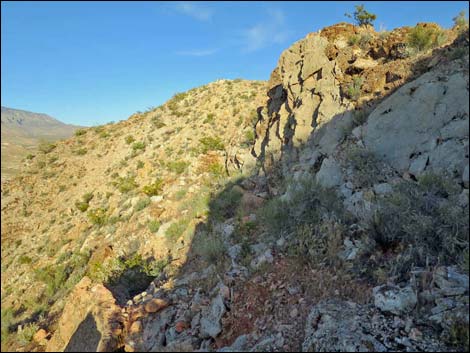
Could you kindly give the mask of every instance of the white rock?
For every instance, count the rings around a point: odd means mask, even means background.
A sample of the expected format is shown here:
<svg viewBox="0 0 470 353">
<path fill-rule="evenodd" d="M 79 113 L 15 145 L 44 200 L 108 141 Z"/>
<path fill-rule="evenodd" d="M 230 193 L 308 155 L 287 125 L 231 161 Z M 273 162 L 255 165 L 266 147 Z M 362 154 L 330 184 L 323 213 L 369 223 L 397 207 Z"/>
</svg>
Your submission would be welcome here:
<svg viewBox="0 0 470 353">
<path fill-rule="evenodd" d="M 151 196 L 150 198 L 151 202 L 156 203 L 158 203 L 162 201 L 163 200 L 163 196 L 161 195 L 157 195 L 155 196 Z"/>
</svg>

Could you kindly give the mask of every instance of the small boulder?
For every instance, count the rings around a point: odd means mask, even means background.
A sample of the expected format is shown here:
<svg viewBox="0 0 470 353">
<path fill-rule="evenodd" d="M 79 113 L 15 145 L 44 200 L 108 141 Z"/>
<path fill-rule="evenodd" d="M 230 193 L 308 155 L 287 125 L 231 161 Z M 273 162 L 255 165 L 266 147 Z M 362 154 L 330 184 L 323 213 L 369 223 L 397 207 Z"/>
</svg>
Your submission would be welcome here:
<svg viewBox="0 0 470 353">
<path fill-rule="evenodd" d="M 414 308 L 417 303 L 417 295 L 410 286 L 403 288 L 399 288 L 398 286 L 390 285 L 384 285 L 373 288 L 374 303 L 376 307 L 385 312 L 390 312 L 398 315 L 402 313 L 406 312 Z"/>
</svg>

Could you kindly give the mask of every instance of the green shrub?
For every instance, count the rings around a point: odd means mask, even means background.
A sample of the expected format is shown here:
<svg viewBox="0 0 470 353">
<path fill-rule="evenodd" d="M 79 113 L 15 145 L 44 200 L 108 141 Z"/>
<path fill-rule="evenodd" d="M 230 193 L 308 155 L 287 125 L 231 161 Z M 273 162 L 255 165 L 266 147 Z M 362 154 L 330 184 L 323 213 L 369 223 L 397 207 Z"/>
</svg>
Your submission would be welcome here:
<svg viewBox="0 0 470 353">
<path fill-rule="evenodd" d="M 355 10 L 353 14 L 353 15 L 346 13 L 345 16 L 349 18 L 353 17 L 357 25 L 361 26 L 372 25 L 375 20 L 376 20 L 377 16 L 365 10 L 364 5 L 355 5 Z"/>
<path fill-rule="evenodd" d="M 82 201 L 77 201 L 76 200 L 75 205 L 81 212 L 85 212 L 88 209 L 89 205 L 89 203 L 93 197 L 94 196 L 93 193 L 87 193 L 82 196 Z"/>
<path fill-rule="evenodd" d="M 167 229 L 165 234 L 166 234 L 167 239 L 174 242 L 175 241 L 181 236 L 188 226 L 189 224 L 189 219 L 181 219 L 171 224 L 169 228 Z"/>
<path fill-rule="evenodd" d="M 211 214 L 216 220 L 222 220 L 227 219 L 233 217 L 236 213 L 238 206 L 243 195 L 239 187 L 232 187 L 229 185 L 226 189 L 221 192 L 214 198 L 210 201 L 209 206 Z"/>
<path fill-rule="evenodd" d="M 25 255 L 21 255 L 18 260 L 19 263 L 22 264 L 29 264 L 33 261 L 32 260 L 29 256 Z"/>
<path fill-rule="evenodd" d="M 400 244 L 403 249 L 397 257 L 387 265 L 391 275 L 403 276 L 414 266 L 428 266 L 460 263 L 464 261 L 463 253 L 468 252 L 468 233 L 469 229 L 468 210 L 455 205 L 453 199 L 459 189 L 450 187 L 452 181 L 443 177 L 429 175 L 417 182 L 404 181 L 395 186 L 393 193 L 382 197 L 378 200 L 378 209 L 371 223 L 371 230 L 375 240 L 383 249 L 395 248 Z"/>
<path fill-rule="evenodd" d="M 148 227 L 149 229 L 152 233 L 156 233 L 159 229 L 161 225 L 161 223 L 157 220 L 152 220 L 148 223 Z"/>
<path fill-rule="evenodd" d="M 209 115 L 208 113 L 206 119 L 204 119 L 203 123 L 213 124 L 215 120 L 215 115 L 213 113 L 209 113 Z"/>
<path fill-rule="evenodd" d="M 206 136 L 208 137 L 204 137 L 199 140 L 201 145 L 201 151 L 202 153 L 206 153 L 209 151 L 215 151 L 219 150 L 223 151 L 225 148 L 223 141 L 218 137 L 214 137 Z"/>
<path fill-rule="evenodd" d="M 82 135 L 86 134 L 87 130 L 85 129 L 80 129 L 76 130 L 74 134 L 78 137 L 78 136 L 82 136 Z"/>
<path fill-rule="evenodd" d="M 158 129 L 161 128 L 165 127 L 166 125 L 165 123 L 161 121 L 161 119 L 157 117 L 153 117 L 151 120 L 152 123 L 154 127 Z"/>
<path fill-rule="evenodd" d="M 194 237 L 193 241 L 194 247 L 196 254 L 203 258 L 207 263 L 216 265 L 222 263 L 226 257 L 226 249 L 223 241 L 220 237 L 213 233 L 200 232 Z"/>
<path fill-rule="evenodd" d="M 153 183 L 148 185 L 147 185 L 142 188 L 142 192 L 149 196 L 154 196 L 158 195 L 162 192 L 164 183 L 163 179 L 159 178 Z"/>
<path fill-rule="evenodd" d="M 253 130 L 249 130 L 244 133 L 245 140 L 243 144 L 243 145 L 248 146 L 246 147 L 253 145 L 253 144 L 255 140 L 255 134 Z"/>
<path fill-rule="evenodd" d="M 183 161 L 171 161 L 166 164 L 168 170 L 177 174 L 182 174 L 187 168 L 190 164 L 189 162 Z"/>
<path fill-rule="evenodd" d="M 142 161 L 138 161 L 136 167 L 136 169 L 140 169 L 144 167 L 144 162 Z"/>
<path fill-rule="evenodd" d="M 187 193 L 187 190 L 185 189 L 180 189 L 182 190 L 178 190 L 175 194 L 175 198 L 176 200 L 180 200 L 184 198 L 184 197 Z"/>
<path fill-rule="evenodd" d="M 105 224 L 106 224 L 107 220 L 108 220 L 107 209 L 103 208 L 98 208 L 88 211 L 87 215 L 91 223 L 95 225 L 101 226 Z"/>
<path fill-rule="evenodd" d="M 363 83 L 363 78 L 359 77 L 353 77 L 353 82 L 348 85 L 347 90 L 346 92 L 349 98 L 355 101 L 357 101 L 359 98 L 361 94 L 361 87 Z"/>
<path fill-rule="evenodd" d="M 135 176 L 128 176 L 126 177 L 119 177 L 116 179 L 118 180 L 113 182 L 113 185 L 115 185 L 121 193 L 126 193 L 138 187 L 138 185 L 135 180 Z"/>
<path fill-rule="evenodd" d="M 134 151 L 145 150 L 146 145 L 145 144 L 144 142 L 134 142 L 132 145 L 133 152 Z"/>
<path fill-rule="evenodd" d="M 468 20 L 466 19 L 466 15 L 464 10 L 457 15 L 457 16 L 453 18 L 454 26 L 455 27 L 464 27 L 468 26 Z"/>
<path fill-rule="evenodd" d="M 46 295 L 50 298 L 54 296 L 64 285 L 68 277 L 69 273 L 63 265 L 48 265 L 48 266 L 35 270 L 35 277 L 46 284 Z"/>
<path fill-rule="evenodd" d="M 3 349 L 3 343 L 6 342 L 11 332 L 10 329 L 13 323 L 13 317 L 14 317 L 12 308 L 3 308 L 2 306 L 1 311 L 1 333 L 2 351 L 7 351 Z"/>
<path fill-rule="evenodd" d="M 125 141 L 127 145 L 128 143 L 128 145 L 134 142 L 135 140 L 135 138 L 131 135 L 127 135 L 129 136 L 126 136 Z"/>
<path fill-rule="evenodd" d="M 407 44 L 412 48 L 418 51 L 422 51 L 439 46 L 443 44 L 446 38 L 445 34 L 442 30 L 431 27 L 426 27 L 421 24 L 419 24 L 412 29 L 411 29 L 408 35 L 407 40 Z"/>
<path fill-rule="evenodd" d="M 88 209 L 89 205 L 87 202 L 76 201 L 75 204 L 76 207 L 79 211 L 84 212 Z"/>
<path fill-rule="evenodd" d="M 135 211 L 140 211 L 147 207 L 150 203 L 150 199 L 148 198 L 142 198 L 136 203 L 135 208 L 134 206 Z"/>
<path fill-rule="evenodd" d="M 31 160 L 36 156 L 32 154 L 28 154 L 26 157 L 27 160 Z"/>
<path fill-rule="evenodd" d="M 39 151 L 44 153 L 45 154 L 49 153 L 56 148 L 56 144 L 50 142 L 44 141 L 42 141 L 39 145 L 38 147 Z"/>
<path fill-rule="evenodd" d="M 17 340 L 20 345 L 24 346 L 31 342 L 35 333 L 39 330 L 39 326 L 35 323 L 29 323 L 25 325 L 24 325 L 21 331 L 18 331 L 17 336 Z"/>
<path fill-rule="evenodd" d="M 380 167 L 380 162 L 373 153 L 368 150 L 361 148 L 356 147 L 349 149 L 346 156 L 348 164 L 351 166 L 354 174 L 354 184 L 359 187 L 366 187 L 371 186 L 379 181 L 379 178 L 381 174 Z"/>
<path fill-rule="evenodd" d="M 85 148 L 80 148 L 76 150 L 75 149 L 74 154 L 79 155 L 83 155 L 87 154 L 87 149 Z"/>
</svg>

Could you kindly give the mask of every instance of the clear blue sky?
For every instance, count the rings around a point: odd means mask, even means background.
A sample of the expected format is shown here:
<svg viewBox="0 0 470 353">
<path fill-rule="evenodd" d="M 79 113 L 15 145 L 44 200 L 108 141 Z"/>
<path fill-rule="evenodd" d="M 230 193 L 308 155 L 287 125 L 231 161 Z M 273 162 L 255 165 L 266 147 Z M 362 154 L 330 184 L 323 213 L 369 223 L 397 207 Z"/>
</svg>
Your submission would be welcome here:
<svg viewBox="0 0 470 353">
<path fill-rule="evenodd" d="M 422 21 L 436 22 L 447 28 L 452 26 L 452 18 L 462 10 L 468 11 L 468 2 L 238 2 L 15 2 L 1 1 L 1 105 L 10 107 L 48 114 L 67 123 L 93 125 L 125 119 L 134 112 L 162 104 L 174 94 L 222 78 L 238 78 L 267 80 L 282 51 L 308 33 L 342 21 L 350 21 L 343 14 L 354 10 L 354 5 L 363 3 L 369 11 L 377 14 L 376 29 L 382 27 L 388 30 L 405 25 L 413 25 Z"/>
</svg>

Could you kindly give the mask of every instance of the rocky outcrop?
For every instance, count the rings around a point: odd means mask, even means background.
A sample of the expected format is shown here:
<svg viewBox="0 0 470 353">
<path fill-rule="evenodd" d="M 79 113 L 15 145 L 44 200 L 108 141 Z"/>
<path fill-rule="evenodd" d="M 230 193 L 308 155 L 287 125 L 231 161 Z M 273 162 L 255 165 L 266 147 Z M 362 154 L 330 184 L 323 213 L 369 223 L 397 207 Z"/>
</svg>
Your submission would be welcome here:
<svg viewBox="0 0 470 353">
<path fill-rule="evenodd" d="M 282 53 L 277 67 L 273 72 L 269 83 L 268 100 L 267 107 L 259 111 L 259 120 L 256 126 L 257 139 L 253 149 L 253 154 L 265 162 L 267 168 L 281 158 L 288 160 L 296 160 L 295 148 L 306 144 L 314 131 L 318 131 L 318 136 L 314 139 L 326 147 L 327 143 L 322 143 L 321 127 L 334 118 L 342 121 L 349 120 L 344 115 L 350 115 L 347 111 L 349 105 L 341 99 L 340 83 L 336 78 L 339 68 L 335 61 L 329 60 L 325 52 L 329 44 L 328 40 L 317 33 L 311 33 L 304 39 L 297 42 L 287 50 Z"/>
<path fill-rule="evenodd" d="M 462 178 L 464 170 L 468 164 L 469 108 L 468 76 L 462 68 L 449 75 L 439 71 L 428 72 L 417 79 L 405 85 L 378 106 L 370 115 L 367 123 L 363 129 L 364 140 L 365 146 L 400 172 L 408 171 L 417 177 L 426 171 L 445 173 Z"/>
<path fill-rule="evenodd" d="M 124 319 L 121 315 L 121 309 L 115 302 L 113 295 L 101 284 L 93 285 L 91 281 L 88 277 L 84 277 L 76 286 L 67 299 L 67 303 L 59 320 L 57 329 L 46 347 L 46 351 L 50 352 L 59 351 L 90 351 L 103 352 L 116 350 L 119 346 L 119 338 L 122 333 Z"/>
</svg>

